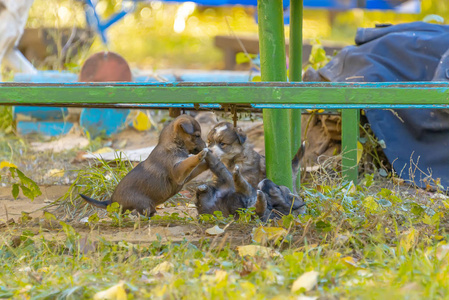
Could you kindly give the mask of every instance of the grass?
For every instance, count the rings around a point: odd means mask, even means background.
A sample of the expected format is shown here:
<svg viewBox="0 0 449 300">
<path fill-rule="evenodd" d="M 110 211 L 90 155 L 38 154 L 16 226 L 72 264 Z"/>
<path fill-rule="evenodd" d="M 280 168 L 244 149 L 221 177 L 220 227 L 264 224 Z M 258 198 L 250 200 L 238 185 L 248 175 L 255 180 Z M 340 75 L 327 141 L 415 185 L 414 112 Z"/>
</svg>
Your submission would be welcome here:
<svg viewBox="0 0 449 300">
<path fill-rule="evenodd" d="M 102 233 L 110 231 L 109 221 L 92 221 L 93 226 L 83 226 L 75 223 L 67 224 L 46 216 L 52 227 L 27 223 L 6 226 L 0 234 L 0 261 L 0 298 L 63 299 L 77 299 L 88 298 L 123 281 L 123 288 L 130 299 L 234 299 L 238 297 L 262 299 L 372 299 L 396 297 L 400 299 L 445 299 L 449 293 L 447 282 L 448 262 L 447 234 L 449 201 L 446 196 L 387 184 L 384 188 L 369 174 L 357 188 L 350 183 L 340 182 L 333 185 L 311 186 L 302 190 L 308 206 L 308 214 L 297 217 L 287 216 L 277 223 L 265 224 L 263 229 L 283 227 L 286 231 L 281 242 L 256 242 L 249 234 L 253 228 L 260 228 L 260 222 L 236 223 L 226 229 L 225 237 L 212 237 L 205 234 L 204 229 L 211 226 L 195 218 L 184 218 L 179 221 L 175 215 L 162 216 L 151 221 L 124 222 L 113 230 L 129 232 L 156 226 L 164 219 L 168 227 L 189 224 L 200 232 L 195 240 L 186 235 L 183 241 L 174 242 L 160 236 L 140 243 L 131 243 L 125 238 L 119 242 L 102 237 Z M 255 244 L 279 251 L 279 256 L 252 255 L 240 256 L 238 246 Z M 301 275 L 310 271 L 318 272 L 317 283 L 292 293 L 292 285 Z M 222 224 L 223 218 L 218 217 L 206 219 L 210 223 Z M 231 238 L 240 235 L 241 239 Z M 116 290 L 123 291 L 119 285 Z M 305 298 L 297 298 L 302 294 Z"/>
<path fill-rule="evenodd" d="M 111 161 L 107 161 L 100 159 L 96 160 L 88 166 L 79 171 L 76 178 L 65 195 L 56 201 L 55 204 L 59 205 L 65 213 L 73 217 L 78 216 L 78 218 L 83 216 L 87 213 L 91 212 L 92 207 L 85 205 L 85 201 L 80 198 L 79 193 L 85 194 L 101 201 L 109 200 L 115 188 L 120 181 L 134 166 L 130 161 L 122 156 L 122 152 L 118 152 L 116 157 L 117 158 Z"/>
</svg>

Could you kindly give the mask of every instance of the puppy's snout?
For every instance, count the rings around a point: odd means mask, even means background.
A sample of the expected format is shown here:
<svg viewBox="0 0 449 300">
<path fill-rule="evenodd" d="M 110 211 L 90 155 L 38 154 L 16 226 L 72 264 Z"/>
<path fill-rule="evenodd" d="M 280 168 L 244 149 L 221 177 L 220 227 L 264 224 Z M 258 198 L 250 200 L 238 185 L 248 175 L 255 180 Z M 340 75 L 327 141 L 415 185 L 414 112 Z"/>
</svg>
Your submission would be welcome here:
<svg viewBox="0 0 449 300">
<path fill-rule="evenodd" d="M 266 178 L 267 179 L 262 180 L 258 185 L 258 189 L 263 191 L 264 192 L 268 194 L 270 194 L 270 190 L 274 187 L 275 187 L 275 184 L 270 180 Z"/>
<path fill-rule="evenodd" d="M 205 148 L 206 148 L 206 144 L 201 138 L 196 144 L 195 151 L 197 152 L 193 154 L 195 154 L 199 153 L 201 151 Z"/>
<path fill-rule="evenodd" d="M 206 145 L 204 141 L 201 142 L 203 143 L 197 143 L 196 146 L 192 152 L 192 154 L 197 154 L 201 152 L 202 150 L 206 148 Z"/>
</svg>

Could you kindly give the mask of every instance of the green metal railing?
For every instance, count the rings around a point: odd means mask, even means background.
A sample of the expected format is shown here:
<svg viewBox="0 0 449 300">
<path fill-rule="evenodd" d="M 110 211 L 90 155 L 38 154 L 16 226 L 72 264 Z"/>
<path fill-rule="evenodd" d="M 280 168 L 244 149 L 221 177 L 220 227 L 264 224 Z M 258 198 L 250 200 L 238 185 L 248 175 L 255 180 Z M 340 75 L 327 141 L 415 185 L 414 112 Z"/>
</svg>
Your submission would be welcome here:
<svg viewBox="0 0 449 300">
<path fill-rule="evenodd" d="M 302 43 L 303 39 L 302 35 L 303 19 L 303 0 L 292 0 L 290 7 L 290 22 L 289 65 L 289 82 L 302 82 Z M 301 143 L 301 110 L 297 109 L 290 109 L 290 118 L 291 126 L 290 124 L 291 136 L 291 155 L 295 154 Z M 299 173 L 295 184 L 297 189 L 299 188 L 301 175 Z"/>
<path fill-rule="evenodd" d="M 343 109 L 342 128 L 343 174 L 349 180 L 357 181 L 358 170 L 356 166 L 359 108 L 449 108 L 449 82 L 434 83 L 430 82 L 414 83 L 289 83 L 277 82 L 273 83 L 261 82 L 258 83 L 216 83 L 212 84 L 190 83 L 169 84 L 97 83 L 62 84 L 30 84 L 8 83 L 0 84 L 0 104 L 11 105 L 104 107 L 126 107 L 145 108 L 154 107 L 219 108 L 221 104 L 228 104 L 242 105 L 247 108 L 270 108 L 285 112 L 289 109 L 299 110 L 305 108 Z M 290 159 L 291 149 L 285 146 L 275 148 L 273 156 L 281 156 Z M 268 161 L 272 168 L 285 173 L 290 170 L 290 164 L 286 166 L 272 165 L 273 161 Z M 272 134 L 283 133 L 283 138 L 288 128 L 271 125 Z M 276 137 L 267 134 L 266 144 L 273 144 Z"/>
<path fill-rule="evenodd" d="M 262 81 L 274 81 L 283 82 L 287 81 L 285 44 L 282 0 L 260 0 L 258 3 L 259 38 L 261 73 L 261 77 Z M 267 177 L 287 186 L 292 189 L 292 173 L 291 168 L 287 168 L 291 163 L 292 156 L 291 149 L 291 117 L 288 110 L 267 109 L 263 111 L 264 129 L 265 140 L 270 142 L 265 143 L 265 154 L 268 162 L 267 167 Z M 284 152 L 287 148 L 287 155 L 279 155 L 281 148 Z M 275 128 L 283 128 L 283 130 L 278 130 Z"/>
</svg>

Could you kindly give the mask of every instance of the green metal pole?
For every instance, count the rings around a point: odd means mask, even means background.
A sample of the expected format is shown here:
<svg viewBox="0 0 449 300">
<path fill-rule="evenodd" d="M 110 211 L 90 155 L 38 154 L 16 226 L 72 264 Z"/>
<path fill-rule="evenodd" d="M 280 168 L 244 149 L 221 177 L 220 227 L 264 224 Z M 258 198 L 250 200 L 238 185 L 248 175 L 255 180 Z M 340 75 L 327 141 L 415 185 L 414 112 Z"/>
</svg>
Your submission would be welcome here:
<svg viewBox="0 0 449 300">
<path fill-rule="evenodd" d="M 261 68 L 261 73 L 262 81 L 287 81 L 286 68 L 285 40 L 283 16 L 283 6 L 282 0 L 258 0 L 259 36 Z M 267 172 L 267 177 L 279 184 L 292 188 L 291 155 L 290 117 L 288 110 L 270 109 L 264 109 L 263 113 L 265 140 L 265 148 Z M 273 88 L 273 97 L 276 97 L 276 90 Z"/>
<path fill-rule="evenodd" d="M 298 82 L 302 81 L 302 49 L 303 37 L 302 33 L 303 25 L 303 0 L 290 0 L 290 27 L 289 50 L 289 80 L 292 82 Z M 292 109 L 289 110 L 291 125 L 291 146 L 292 158 L 300 146 L 301 142 L 301 109 Z M 299 189 L 300 183 L 300 173 L 299 171 L 296 180 L 296 188 Z"/>
<path fill-rule="evenodd" d="M 343 177 L 347 180 L 352 181 L 357 185 L 358 177 L 357 150 L 357 144 L 359 136 L 359 109 L 343 109 L 342 112 L 342 169 Z"/>
</svg>

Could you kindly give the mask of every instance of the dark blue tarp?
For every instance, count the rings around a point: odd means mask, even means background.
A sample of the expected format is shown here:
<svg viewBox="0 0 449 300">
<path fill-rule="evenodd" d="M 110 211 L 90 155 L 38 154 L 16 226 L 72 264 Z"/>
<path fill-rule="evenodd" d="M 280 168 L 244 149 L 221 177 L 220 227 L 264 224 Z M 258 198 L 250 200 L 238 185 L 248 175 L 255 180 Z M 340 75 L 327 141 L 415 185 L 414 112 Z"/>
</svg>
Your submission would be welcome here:
<svg viewBox="0 0 449 300">
<path fill-rule="evenodd" d="M 328 65 L 318 71 L 327 80 L 337 82 L 389 82 L 412 81 L 447 81 L 449 77 L 449 26 L 432 24 L 420 22 L 416 22 L 380 28 L 358 29 L 355 40 L 357 45 L 344 48 Z M 449 110 L 423 109 L 411 109 L 385 110 L 372 109 L 366 111 L 367 117 L 377 138 L 384 141 L 386 146 L 384 152 L 396 171 L 401 177 L 422 187 L 426 187 L 426 177 L 431 175 L 433 179 L 440 178 L 443 186 L 447 191 L 449 183 Z"/>
</svg>

